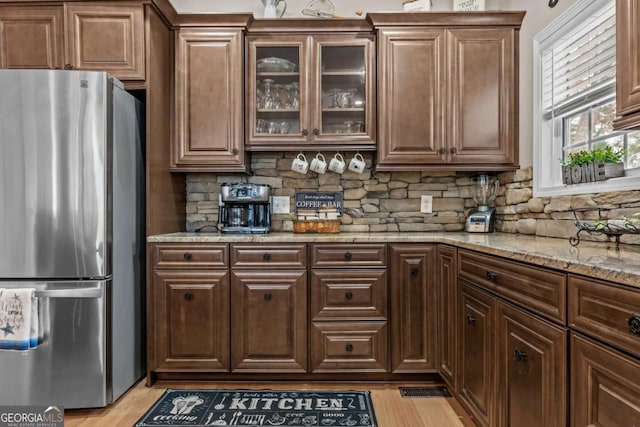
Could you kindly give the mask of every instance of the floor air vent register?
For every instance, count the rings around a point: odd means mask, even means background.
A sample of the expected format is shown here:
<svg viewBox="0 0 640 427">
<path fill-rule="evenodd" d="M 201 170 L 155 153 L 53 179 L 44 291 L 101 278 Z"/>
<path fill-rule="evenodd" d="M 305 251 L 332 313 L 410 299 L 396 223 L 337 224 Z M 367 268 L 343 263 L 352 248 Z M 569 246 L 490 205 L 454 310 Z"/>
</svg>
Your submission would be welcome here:
<svg viewBox="0 0 640 427">
<path fill-rule="evenodd" d="M 420 397 L 424 398 L 437 397 L 453 397 L 445 386 L 429 386 L 427 387 L 399 387 L 399 390 L 403 398 L 409 398 Z"/>
</svg>

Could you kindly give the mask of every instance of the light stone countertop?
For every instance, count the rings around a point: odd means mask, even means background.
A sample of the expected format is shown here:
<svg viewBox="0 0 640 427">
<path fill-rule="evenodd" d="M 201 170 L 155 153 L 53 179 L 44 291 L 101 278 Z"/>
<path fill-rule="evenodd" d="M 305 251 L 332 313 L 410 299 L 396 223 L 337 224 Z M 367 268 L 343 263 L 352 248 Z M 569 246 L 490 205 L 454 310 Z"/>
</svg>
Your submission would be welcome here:
<svg viewBox="0 0 640 427">
<path fill-rule="evenodd" d="M 441 243 L 468 249 L 566 272 L 619 283 L 640 288 L 640 246 L 632 245 L 620 245 L 620 251 L 615 251 L 615 243 L 582 241 L 577 247 L 570 246 L 569 240 L 507 233 L 476 234 L 472 233 L 433 233 L 429 232 L 363 233 L 311 234 L 298 234 L 283 232 L 275 232 L 268 234 L 240 235 L 209 233 L 175 233 L 150 236 L 147 242 L 200 243 L 304 243 L 386 243 L 395 242 L 418 243 Z"/>
</svg>

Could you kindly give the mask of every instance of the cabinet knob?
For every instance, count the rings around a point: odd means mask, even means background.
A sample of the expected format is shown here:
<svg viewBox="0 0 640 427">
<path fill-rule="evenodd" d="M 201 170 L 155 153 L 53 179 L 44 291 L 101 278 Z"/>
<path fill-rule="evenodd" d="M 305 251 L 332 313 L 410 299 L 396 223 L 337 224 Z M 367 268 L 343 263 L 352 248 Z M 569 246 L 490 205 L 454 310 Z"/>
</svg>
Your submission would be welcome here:
<svg viewBox="0 0 640 427">
<path fill-rule="evenodd" d="M 456 154 L 457 152 L 457 148 L 453 147 L 450 150 L 451 154 Z"/>
<path fill-rule="evenodd" d="M 273 296 L 269 293 L 265 293 L 264 295 L 264 299 L 267 301 L 271 301 L 272 297 Z"/>
<path fill-rule="evenodd" d="M 348 352 L 352 352 L 353 350 L 353 346 L 352 344 L 348 344 L 345 346 L 345 350 Z"/>
<path fill-rule="evenodd" d="M 636 314 L 632 314 L 632 315 L 628 320 L 628 325 L 630 333 L 634 334 L 635 335 L 640 335 L 640 316 Z"/>
<path fill-rule="evenodd" d="M 350 261 L 352 258 L 352 253 L 350 252 L 346 252 L 344 255 L 344 259 L 348 261 Z"/>
<path fill-rule="evenodd" d="M 265 253 L 264 253 L 262 257 L 264 261 L 268 261 L 271 260 L 271 254 L 267 252 Z"/>
<path fill-rule="evenodd" d="M 192 254 L 190 253 L 184 253 L 183 256 L 184 260 L 189 261 L 192 259 Z"/>
<path fill-rule="evenodd" d="M 318 135 L 319 134 L 319 130 L 318 128 L 314 128 L 312 131 L 313 136 L 314 135 Z"/>
<path fill-rule="evenodd" d="M 347 300 L 351 300 L 353 297 L 353 293 L 351 291 L 347 291 L 349 292 L 346 292 L 345 297 Z"/>
<path fill-rule="evenodd" d="M 467 314 L 466 318 L 468 326 L 469 325 L 475 325 L 476 319 L 471 315 Z"/>
<path fill-rule="evenodd" d="M 186 294 L 185 292 L 184 299 L 188 301 L 194 300 L 193 299 L 194 297 L 193 293 L 187 292 Z"/>
<path fill-rule="evenodd" d="M 64 67 L 65 70 L 72 70 L 73 68 L 74 67 L 70 64 L 65 64 Z"/>
<path fill-rule="evenodd" d="M 446 149 L 443 147 L 441 147 L 438 151 L 440 155 L 445 155 L 446 153 Z"/>
<path fill-rule="evenodd" d="M 487 271 L 486 274 L 487 279 L 491 281 L 494 281 L 496 279 L 497 275 L 495 272 L 491 271 Z"/>
<path fill-rule="evenodd" d="M 234 148 L 233 150 L 232 148 L 232 153 L 233 155 L 237 155 L 239 152 L 240 151 L 236 148 Z"/>
<path fill-rule="evenodd" d="M 307 136 L 309 133 L 307 129 L 302 129 L 301 133 L 303 136 Z"/>
<path fill-rule="evenodd" d="M 412 276 L 418 276 L 420 272 L 420 269 L 417 267 L 412 267 L 410 270 L 411 277 Z"/>
<path fill-rule="evenodd" d="M 526 360 L 526 356 L 527 356 L 525 352 L 516 347 L 514 351 L 514 360 L 516 360 L 518 362 L 523 362 Z"/>
</svg>

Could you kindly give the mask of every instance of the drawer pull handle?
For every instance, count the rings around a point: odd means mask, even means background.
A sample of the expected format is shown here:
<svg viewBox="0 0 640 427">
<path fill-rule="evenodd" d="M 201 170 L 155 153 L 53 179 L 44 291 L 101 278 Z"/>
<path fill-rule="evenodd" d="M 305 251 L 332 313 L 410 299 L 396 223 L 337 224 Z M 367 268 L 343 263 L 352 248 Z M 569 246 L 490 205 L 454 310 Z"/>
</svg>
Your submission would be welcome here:
<svg viewBox="0 0 640 427">
<path fill-rule="evenodd" d="M 183 256 L 184 260 L 189 261 L 192 259 L 192 254 L 190 253 L 184 253 Z"/>
<path fill-rule="evenodd" d="M 475 317 L 472 316 L 468 314 L 466 317 L 467 323 L 469 325 L 475 325 L 476 320 Z"/>
<path fill-rule="evenodd" d="M 350 261 L 352 258 L 352 253 L 350 252 L 346 252 L 344 255 L 345 260 Z"/>
<path fill-rule="evenodd" d="M 264 295 L 264 299 L 267 301 L 271 301 L 272 297 L 272 294 L 269 293 L 265 293 Z"/>
<path fill-rule="evenodd" d="M 491 271 L 487 271 L 486 274 L 487 279 L 491 281 L 493 281 L 495 280 L 497 276 L 495 272 Z"/>
<path fill-rule="evenodd" d="M 185 292 L 184 299 L 188 301 L 194 300 L 193 299 L 194 297 L 193 293 L 187 292 L 186 294 Z"/>
<path fill-rule="evenodd" d="M 412 267 L 410 270 L 411 277 L 412 276 L 418 276 L 420 272 L 420 269 L 417 267 Z"/>
<path fill-rule="evenodd" d="M 345 297 L 346 299 L 351 300 L 353 297 L 353 293 L 351 291 L 347 291 L 349 292 L 346 292 Z"/>
<path fill-rule="evenodd" d="M 353 346 L 352 344 L 348 344 L 345 346 L 345 350 L 348 352 L 352 352 L 353 350 Z"/>
<path fill-rule="evenodd" d="M 265 253 L 264 253 L 262 257 L 264 261 L 268 261 L 271 260 L 271 254 L 267 252 Z"/>
<path fill-rule="evenodd" d="M 630 333 L 634 334 L 635 335 L 640 335 L 640 316 L 636 314 L 632 314 L 632 315 L 628 320 L 628 325 Z"/>
<path fill-rule="evenodd" d="M 518 362 L 523 362 L 525 361 L 527 356 L 525 352 L 516 347 L 514 351 L 514 359 Z"/>
</svg>

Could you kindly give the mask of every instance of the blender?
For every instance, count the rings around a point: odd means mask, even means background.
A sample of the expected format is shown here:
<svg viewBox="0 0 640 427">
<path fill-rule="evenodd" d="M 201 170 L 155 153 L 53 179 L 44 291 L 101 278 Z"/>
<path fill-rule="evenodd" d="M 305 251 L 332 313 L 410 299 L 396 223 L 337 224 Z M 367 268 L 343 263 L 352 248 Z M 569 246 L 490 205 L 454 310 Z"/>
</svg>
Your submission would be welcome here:
<svg viewBox="0 0 640 427">
<path fill-rule="evenodd" d="M 490 207 L 498 193 L 499 183 L 497 177 L 482 173 L 472 178 L 472 190 L 474 202 L 476 203 L 476 208 L 471 211 L 467 217 L 465 230 L 468 232 L 479 232 L 486 233 L 494 231 L 495 223 L 495 209 Z"/>
</svg>

